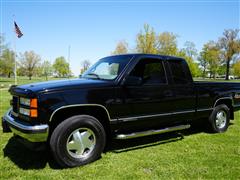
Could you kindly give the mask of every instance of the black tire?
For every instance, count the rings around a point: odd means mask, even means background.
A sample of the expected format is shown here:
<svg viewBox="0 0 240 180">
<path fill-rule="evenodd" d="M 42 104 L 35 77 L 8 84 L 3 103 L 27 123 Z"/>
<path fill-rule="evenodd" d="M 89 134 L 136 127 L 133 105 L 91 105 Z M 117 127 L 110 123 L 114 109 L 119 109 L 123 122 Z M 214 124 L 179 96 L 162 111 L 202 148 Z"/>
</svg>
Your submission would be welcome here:
<svg viewBox="0 0 240 180">
<path fill-rule="evenodd" d="M 213 110 L 209 118 L 209 126 L 211 131 L 215 133 L 221 133 L 227 131 L 229 125 L 230 117 L 230 112 L 228 106 L 224 105 L 226 104 L 222 104 L 217 106 L 213 109 Z M 222 118 L 218 118 L 218 113 L 220 116 L 221 112 L 223 115 L 223 120 L 218 120 Z"/>
<path fill-rule="evenodd" d="M 56 127 L 53 132 L 50 139 L 50 147 L 53 155 L 55 159 L 61 167 L 74 167 L 83 165 L 94 161 L 100 158 L 101 154 L 104 149 L 106 142 L 106 135 L 103 127 L 101 123 L 95 118 L 91 116 L 87 115 L 78 115 L 69 118 L 65 120 Z M 93 141 L 91 150 L 86 148 L 87 155 L 85 157 L 84 155 L 77 157 L 77 149 L 74 153 L 74 151 L 68 149 L 70 142 L 70 138 L 75 143 L 74 137 L 76 137 L 75 133 L 80 133 L 81 138 L 80 137 L 76 142 L 80 142 L 79 140 L 80 138 L 81 142 L 81 145 L 83 144 L 82 137 L 82 132 L 81 134 L 82 129 L 85 129 L 93 134 L 90 140 L 90 135 L 88 141 Z M 81 146 L 82 147 L 84 152 L 82 152 L 86 154 L 84 150 L 85 146 Z"/>
</svg>

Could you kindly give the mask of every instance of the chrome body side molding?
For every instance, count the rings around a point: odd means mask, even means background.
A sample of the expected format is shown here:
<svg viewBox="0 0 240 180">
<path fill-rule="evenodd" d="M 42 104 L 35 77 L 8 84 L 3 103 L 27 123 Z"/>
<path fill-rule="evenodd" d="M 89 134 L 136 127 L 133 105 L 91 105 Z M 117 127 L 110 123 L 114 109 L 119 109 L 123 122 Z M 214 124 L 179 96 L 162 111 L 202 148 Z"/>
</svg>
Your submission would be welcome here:
<svg viewBox="0 0 240 180">
<path fill-rule="evenodd" d="M 186 129 L 190 128 L 190 125 L 178 125 L 180 126 L 168 127 L 163 129 L 155 130 L 150 130 L 146 131 L 138 132 L 127 134 L 120 134 L 116 135 L 115 139 L 128 139 L 140 137 L 145 136 L 157 134 L 159 134 L 175 131 Z"/>
<path fill-rule="evenodd" d="M 197 112 L 208 111 L 210 111 L 214 109 L 212 108 L 204 108 L 202 109 L 197 109 Z"/>
<path fill-rule="evenodd" d="M 123 118 L 120 118 L 117 120 L 122 121 L 134 121 L 140 119 L 148 118 L 157 117 L 167 116 L 180 114 L 189 113 L 193 113 L 196 111 L 194 110 L 190 110 L 188 111 L 175 112 L 169 113 L 165 113 L 157 114 L 149 115 L 135 116 Z"/>
<path fill-rule="evenodd" d="M 106 112 L 108 116 L 109 121 L 111 121 L 110 115 L 106 107 L 100 104 L 71 104 L 73 105 L 60 106 L 62 107 L 58 108 L 55 110 L 54 111 L 51 115 L 49 121 L 50 122 L 51 122 L 53 117 L 56 112 L 62 109 L 64 109 L 74 107 L 81 107 L 86 106 L 84 107 L 89 106 L 95 106 L 103 108 Z"/>
</svg>

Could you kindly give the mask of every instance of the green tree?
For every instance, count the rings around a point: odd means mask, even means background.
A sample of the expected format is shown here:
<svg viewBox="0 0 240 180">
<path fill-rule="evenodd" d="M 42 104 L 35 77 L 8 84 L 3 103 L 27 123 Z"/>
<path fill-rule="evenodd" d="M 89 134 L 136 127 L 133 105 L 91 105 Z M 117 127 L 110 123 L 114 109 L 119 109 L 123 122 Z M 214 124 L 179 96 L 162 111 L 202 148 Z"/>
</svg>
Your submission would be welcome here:
<svg viewBox="0 0 240 180">
<path fill-rule="evenodd" d="M 161 32 L 157 38 L 157 50 L 158 54 L 165 55 L 173 55 L 173 56 L 177 55 L 178 50 L 177 45 L 177 35 L 174 34 L 170 32 L 163 32 L 162 34 Z"/>
<path fill-rule="evenodd" d="M 0 74 L 3 75 L 10 77 L 13 72 L 14 66 L 14 61 L 15 59 L 14 52 L 10 50 L 5 42 L 5 39 L 3 35 L 1 33 L 0 35 Z"/>
<path fill-rule="evenodd" d="M 192 42 L 188 41 L 186 42 L 185 42 L 184 46 L 185 47 L 180 50 L 177 49 L 177 43 L 176 46 L 176 51 L 177 51 L 175 55 L 181 57 L 185 59 L 188 64 L 188 65 L 193 77 L 197 77 L 201 75 L 201 72 L 199 66 L 195 61 L 195 59 L 197 55 L 197 49 L 195 48 L 195 44 Z"/>
<path fill-rule="evenodd" d="M 152 28 L 147 24 L 144 25 L 144 30 L 137 34 L 136 44 L 136 48 L 137 52 L 141 53 L 145 53 L 156 54 L 157 52 L 157 47 L 156 40 L 157 38 L 153 28 Z"/>
<path fill-rule="evenodd" d="M 201 62 L 206 64 L 205 65 L 208 70 L 210 74 L 210 79 L 211 77 L 216 78 L 217 73 L 219 72 L 219 68 L 221 64 L 220 54 L 220 50 L 217 45 L 214 41 L 209 41 L 208 43 L 204 44 L 204 46 L 200 54 L 201 57 L 199 58 L 203 61 Z"/>
<path fill-rule="evenodd" d="M 176 55 L 179 57 L 181 57 L 185 59 L 188 65 L 190 70 L 193 77 L 197 77 L 200 76 L 201 72 L 198 65 L 194 60 L 193 58 L 187 55 L 185 49 L 180 49 L 182 50 L 178 51 Z"/>
<path fill-rule="evenodd" d="M 200 54 L 198 58 L 199 64 L 202 69 L 202 77 L 205 78 L 207 74 L 207 68 L 208 64 L 206 59 L 206 55 L 205 51 L 202 50 L 200 53 Z"/>
<path fill-rule="evenodd" d="M 29 77 L 29 80 L 31 80 L 32 76 L 36 75 L 37 69 L 39 67 L 41 59 L 39 55 L 38 55 L 33 51 L 27 51 L 23 54 L 21 54 L 21 57 L 19 65 L 20 65 L 20 68 L 22 68 L 27 76 Z"/>
<path fill-rule="evenodd" d="M 41 68 L 41 75 L 45 77 L 46 80 L 48 80 L 48 77 L 52 75 L 53 71 L 53 68 L 51 62 L 47 60 L 46 60 L 42 63 Z"/>
<path fill-rule="evenodd" d="M 5 49 L 4 49 L 0 58 L 0 64 L 1 68 L 0 70 L 1 74 L 2 74 L 8 77 L 9 78 L 12 76 L 10 75 L 14 73 L 14 68 L 15 56 L 14 52 L 7 48 Z"/>
<path fill-rule="evenodd" d="M 229 76 L 230 64 L 232 59 L 235 54 L 240 52 L 240 40 L 238 36 L 239 30 L 240 29 L 228 29 L 223 32 L 223 37 L 219 38 L 218 44 L 221 50 L 223 58 L 226 64 L 226 75 L 225 79 L 228 80 L 229 80 Z"/>
<path fill-rule="evenodd" d="M 235 63 L 233 65 L 233 70 L 234 76 L 240 77 L 240 59 Z"/>
<path fill-rule="evenodd" d="M 115 49 L 112 53 L 113 55 L 124 54 L 128 53 L 128 43 L 125 41 L 122 41 L 118 42 L 118 43 Z"/>
<path fill-rule="evenodd" d="M 54 61 L 53 67 L 54 71 L 58 77 L 68 77 L 71 73 L 70 69 L 69 64 L 63 56 L 56 58 L 55 63 Z"/>
</svg>

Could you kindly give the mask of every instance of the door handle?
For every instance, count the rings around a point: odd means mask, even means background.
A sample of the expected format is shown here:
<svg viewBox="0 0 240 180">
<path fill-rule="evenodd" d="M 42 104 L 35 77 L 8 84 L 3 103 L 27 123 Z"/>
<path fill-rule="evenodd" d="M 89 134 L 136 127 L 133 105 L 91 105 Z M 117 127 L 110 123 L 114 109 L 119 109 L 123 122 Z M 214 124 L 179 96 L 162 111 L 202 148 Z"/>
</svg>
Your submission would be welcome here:
<svg viewBox="0 0 240 180">
<path fill-rule="evenodd" d="M 165 91 L 164 94 L 165 97 L 172 97 L 173 95 L 172 91 Z"/>
</svg>

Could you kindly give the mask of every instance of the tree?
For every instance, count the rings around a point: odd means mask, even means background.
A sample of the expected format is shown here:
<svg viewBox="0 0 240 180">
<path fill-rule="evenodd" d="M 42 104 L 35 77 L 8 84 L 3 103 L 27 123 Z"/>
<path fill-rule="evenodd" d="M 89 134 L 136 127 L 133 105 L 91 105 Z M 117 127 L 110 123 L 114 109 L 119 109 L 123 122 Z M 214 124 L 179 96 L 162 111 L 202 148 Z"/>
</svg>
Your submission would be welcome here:
<svg viewBox="0 0 240 180">
<path fill-rule="evenodd" d="M 89 60 L 85 60 L 81 62 L 82 66 L 82 70 L 81 68 L 80 72 L 82 74 L 89 68 L 91 64 Z"/>
<path fill-rule="evenodd" d="M 240 40 L 238 37 L 239 29 L 228 29 L 223 32 L 223 37 L 219 38 L 218 44 L 221 50 L 223 58 L 226 64 L 226 75 L 225 79 L 228 80 L 229 80 L 229 73 L 230 65 L 233 55 L 240 52 Z"/>
<path fill-rule="evenodd" d="M 183 51 L 185 52 L 187 56 L 191 57 L 193 60 L 197 55 L 198 54 L 197 51 L 196 46 L 193 42 L 189 41 L 186 41 L 184 45 Z"/>
<path fill-rule="evenodd" d="M 47 60 L 43 62 L 41 66 L 41 75 L 45 77 L 46 80 L 48 80 L 48 77 L 52 75 L 53 71 L 53 69 L 52 65 L 50 61 Z"/>
<path fill-rule="evenodd" d="M 181 57 L 185 59 L 188 64 L 188 65 L 193 77 L 197 77 L 200 76 L 201 72 L 199 66 L 195 61 L 195 57 L 197 54 L 197 49 L 195 48 L 195 44 L 192 42 L 188 41 L 184 44 L 184 48 L 183 48 L 180 50 L 177 49 L 177 43 L 176 46 L 175 45 L 176 49 L 175 55 Z"/>
<path fill-rule="evenodd" d="M 234 64 L 233 65 L 233 70 L 234 76 L 236 76 L 240 77 L 240 61 L 239 61 Z"/>
<path fill-rule="evenodd" d="M 71 73 L 70 69 L 69 64 L 62 55 L 61 57 L 56 58 L 55 63 L 54 61 L 53 67 L 54 71 L 58 77 L 66 77 L 70 75 Z"/>
<path fill-rule="evenodd" d="M 177 45 L 177 35 L 174 34 L 170 32 L 162 32 L 164 33 L 160 33 L 157 39 L 157 50 L 158 54 L 165 55 L 173 55 L 173 56 L 177 55 L 178 50 Z"/>
<path fill-rule="evenodd" d="M 144 27 L 144 31 L 140 31 L 140 32 L 137 36 L 137 48 L 136 46 L 137 52 L 142 53 L 158 54 L 165 55 L 176 55 L 178 51 L 177 44 L 177 35 L 174 34 L 170 32 L 164 32 L 159 34 L 159 36 L 157 36 L 153 28 L 149 28 L 151 27 L 147 24 L 145 24 Z"/>
<path fill-rule="evenodd" d="M 181 50 L 177 52 L 177 56 L 180 57 L 184 58 L 186 61 L 188 65 L 190 70 L 193 77 L 197 77 L 200 76 L 200 70 L 198 65 L 194 60 L 193 58 L 187 55 L 184 49 L 181 49 Z"/>
<path fill-rule="evenodd" d="M 118 42 L 118 43 L 115 49 L 115 50 L 111 53 L 115 55 L 120 54 L 124 54 L 128 53 L 128 43 L 125 41 L 122 41 Z"/>
<path fill-rule="evenodd" d="M 0 34 L 0 56 L 2 56 L 2 53 L 5 48 L 6 48 L 4 36 Z"/>
<path fill-rule="evenodd" d="M 10 50 L 7 48 L 5 49 L 4 49 L 0 58 L 0 64 L 1 68 L 0 70 L 1 74 L 5 75 L 9 78 L 12 76 L 10 75 L 14 73 L 14 68 L 15 56 L 14 52 Z"/>
<path fill-rule="evenodd" d="M 202 70 L 202 77 L 205 78 L 207 74 L 206 75 L 207 71 L 207 66 L 208 64 L 206 58 L 206 54 L 204 50 L 203 49 L 200 53 L 199 58 L 198 56 L 199 65 L 201 66 Z"/>
<path fill-rule="evenodd" d="M 1 33 L 0 35 L 0 74 L 3 75 L 8 76 L 10 79 L 11 74 L 13 73 L 14 65 L 15 58 L 13 50 L 12 52 L 5 43 L 5 39 L 3 35 Z"/>
<path fill-rule="evenodd" d="M 137 36 L 136 42 L 137 42 L 136 48 L 137 52 L 142 53 L 148 53 L 155 54 L 157 53 L 156 40 L 156 33 L 155 33 L 153 28 L 149 28 L 151 27 L 147 24 L 145 24 L 144 27 L 144 31 L 140 31 L 140 32 Z"/>
<path fill-rule="evenodd" d="M 27 51 L 23 54 L 21 54 L 20 64 L 20 68 L 22 68 L 27 76 L 29 77 L 29 80 L 31 80 L 32 76 L 36 74 L 36 70 L 37 68 L 40 64 L 41 59 L 39 55 L 38 55 L 33 51 Z"/>
<path fill-rule="evenodd" d="M 200 54 L 200 59 L 202 63 L 202 66 L 203 64 L 206 71 L 206 67 L 207 68 L 210 74 L 210 79 L 211 77 L 216 78 L 216 74 L 218 73 L 220 65 L 221 65 L 220 56 L 220 51 L 217 45 L 214 41 L 209 41 L 208 43 L 204 44 L 204 46 Z"/>
</svg>

